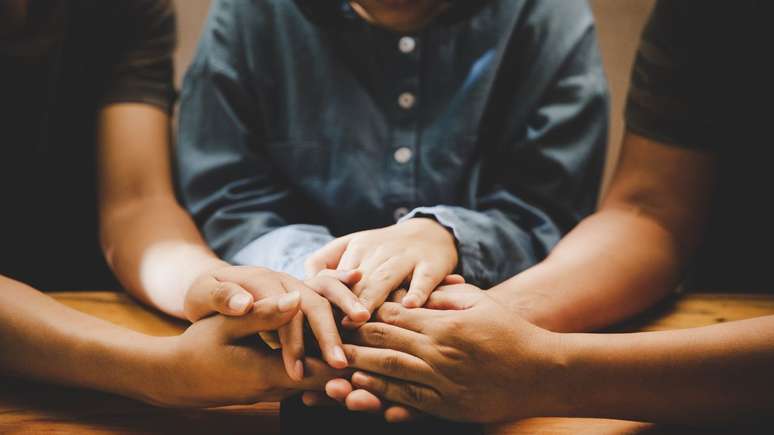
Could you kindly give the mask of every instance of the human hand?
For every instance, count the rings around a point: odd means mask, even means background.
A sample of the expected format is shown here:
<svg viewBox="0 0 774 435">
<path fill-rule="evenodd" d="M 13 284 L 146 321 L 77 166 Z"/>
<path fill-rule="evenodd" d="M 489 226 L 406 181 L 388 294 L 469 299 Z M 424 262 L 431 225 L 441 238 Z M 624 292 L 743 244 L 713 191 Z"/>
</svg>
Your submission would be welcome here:
<svg viewBox="0 0 774 435">
<path fill-rule="evenodd" d="M 342 404 L 352 411 L 359 411 L 373 413 L 383 413 L 387 421 L 394 423 L 412 421 L 421 417 L 422 413 L 409 407 L 384 401 L 368 391 L 362 389 L 355 391 L 348 379 L 333 379 L 326 384 L 324 392 L 318 391 L 305 391 L 302 397 L 303 403 L 308 406 L 326 406 Z M 480 290 L 472 286 L 460 286 L 466 282 L 461 275 L 449 275 L 444 280 L 442 284 L 447 286 L 443 292 L 436 292 L 431 295 L 425 307 L 433 309 L 466 309 L 480 293 Z M 398 289 L 391 294 L 389 300 L 400 304 L 407 292 L 405 289 Z"/>
<path fill-rule="evenodd" d="M 256 336 L 258 332 L 275 330 L 287 324 L 298 314 L 302 300 L 297 292 L 263 298 L 252 305 L 247 313 L 240 317 L 213 316 L 193 323 L 181 336 L 157 338 L 163 343 L 160 347 L 161 363 L 152 373 L 159 373 L 159 379 L 152 379 L 148 388 L 157 392 L 148 400 L 158 405 L 178 407 L 206 407 L 280 400 L 300 390 L 322 390 L 326 381 L 346 375 L 343 371 L 333 369 L 323 362 L 312 358 L 305 358 L 304 365 L 305 378 L 300 381 L 292 380 L 285 372 L 280 354 L 266 347 Z M 249 343 L 251 337 L 255 342 Z"/>
<path fill-rule="evenodd" d="M 187 292 L 185 300 L 185 313 L 189 320 L 195 321 L 213 313 L 235 316 L 245 315 L 253 303 L 267 297 L 296 293 L 300 294 L 300 310 L 291 321 L 279 328 L 278 333 L 284 363 L 288 374 L 293 380 L 300 381 L 304 376 L 304 367 L 302 360 L 304 355 L 303 326 L 306 318 L 319 345 L 324 360 L 335 368 L 345 368 L 347 364 L 330 302 L 323 295 L 331 296 L 332 300 L 344 313 L 353 318 L 362 319 L 370 315 L 363 307 L 359 307 L 357 299 L 347 287 L 360 280 L 359 272 L 335 271 L 322 273 L 304 283 L 286 274 L 259 267 L 227 266 L 206 273 L 198 277 Z"/>
<path fill-rule="evenodd" d="M 374 396 L 438 416 L 460 421 L 493 422 L 539 415 L 550 408 L 552 394 L 560 389 L 555 385 L 556 373 L 562 364 L 559 335 L 541 329 L 513 315 L 484 292 L 466 285 L 441 288 L 433 293 L 434 303 L 462 309 L 445 311 L 422 308 L 411 311 L 396 303 L 386 303 L 376 312 L 376 321 L 362 326 L 354 334 L 355 345 L 345 345 L 350 366 L 359 369 L 350 378 L 354 389 L 344 403 L 369 401 L 372 407 Z M 372 395 L 364 397 L 363 389 Z"/>
<path fill-rule="evenodd" d="M 315 276 L 323 269 L 354 270 L 362 271 L 363 279 L 353 286 L 352 290 L 370 313 L 376 310 L 390 294 L 405 282 L 409 283 L 408 292 L 402 302 L 405 307 L 421 307 L 426 301 L 430 294 L 457 266 L 458 256 L 454 238 L 448 230 L 432 219 L 415 218 L 385 228 L 360 232 L 336 239 L 310 256 L 306 263 L 307 276 Z M 352 326 L 363 324 L 347 317 L 342 324 Z"/>
</svg>

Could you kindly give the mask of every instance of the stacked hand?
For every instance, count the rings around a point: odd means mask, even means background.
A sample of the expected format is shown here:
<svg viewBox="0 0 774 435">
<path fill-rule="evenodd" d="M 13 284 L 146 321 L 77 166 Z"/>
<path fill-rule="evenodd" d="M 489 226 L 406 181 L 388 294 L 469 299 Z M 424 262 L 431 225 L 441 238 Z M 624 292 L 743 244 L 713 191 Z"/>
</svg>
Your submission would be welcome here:
<svg viewBox="0 0 774 435">
<path fill-rule="evenodd" d="M 426 308 L 409 310 L 399 304 L 387 302 L 376 312 L 375 321 L 362 326 L 353 336 L 354 345 L 344 345 L 350 366 L 357 369 L 349 381 L 342 379 L 332 380 L 325 386 L 328 395 L 355 411 L 384 411 L 387 421 L 401 421 L 412 418 L 418 411 L 454 420 L 485 422 L 500 421 L 541 414 L 552 405 L 552 393 L 560 388 L 552 384 L 562 363 L 559 353 L 546 351 L 560 349 L 557 335 L 534 326 L 505 310 L 499 302 L 480 289 L 467 285 L 441 287 L 431 295 Z M 319 393 L 305 393 L 305 403 L 320 403 Z M 403 406 L 388 405 L 387 401 Z"/>
<path fill-rule="evenodd" d="M 302 282 L 286 274 L 262 268 L 237 266 L 227 266 L 200 276 L 189 289 L 185 302 L 185 312 L 190 321 L 196 321 L 215 312 L 233 317 L 247 314 L 254 303 L 268 297 L 298 298 L 300 307 L 291 320 L 278 328 L 285 369 L 292 380 L 301 381 L 304 377 L 304 351 L 303 332 L 304 318 L 308 322 L 318 342 L 324 360 L 333 368 L 343 369 L 348 365 L 332 309 L 332 303 L 339 307 L 349 318 L 364 321 L 371 315 L 359 303 L 347 286 L 359 282 L 360 272 L 328 271 L 306 281 Z"/>
<path fill-rule="evenodd" d="M 307 277 L 314 277 L 326 269 L 335 269 L 341 271 L 357 270 L 362 273 L 362 279 L 353 286 L 352 291 L 371 314 L 385 302 L 392 292 L 407 283 L 409 291 L 402 300 L 404 306 L 412 308 L 423 306 L 432 292 L 457 268 L 458 256 L 454 238 L 448 230 L 432 219 L 416 218 L 385 228 L 360 232 L 336 239 L 312 255 L 306 262 Z M 344 325 L 358 326 L 368 319 L 356 319 L 349 316 L 344 321 Z"/>
<path fill-rule="evenodd" d="M 189 320 L 197 322 L 189 330 L 196 331 L 213 322 L 245 320 L 220 316 L 209 319 L 199 320 L 214 313 L 235 317 L 259 315 L 255 307 L 267 300 L 276 300 L 278 311 L 286 312 L 296 299 L 298 307 L 286 321 L 276 323 L 285 370 L 291 381 L 314 384 L 320 373 L 327 373 L 317 366 L 316 360 L 304 357 L 303 326 L 306 318 L 320 347 L 323 358 L 331 368 L 342 369 L 349 365 L 334 317 L 332 306 L 338 307 L 346 316 L 342 323 L 350 327 L 362 326 L 392 293 L 393 299 L 408 307 L 422 306 L 436 287 L 442 284 L 457 284 L 465 281 L 458 275 L 449 275 L 456 267 L 458 259 L 454 239 L 448 230 L 431 219 L 413 219 L 382 229 L 356 233 L 336 240 L 313 255 L 307 262 L 308 279 L 302 282 L 286 274 L 255 267 L 225 266 L 200 276 L 189 289 L 185 302 L 185 312 Z M 350 384 L 342 378 L 329 383 L 336 397 L 337 385 L 346 389 Z M 374 395 L 367 395 L 366 407 L 378 407 L 382 404 Z M 262 367 L 276 363 L 273 356 L 262 363 Z M 305 370 L 311 370 L 312 381 L 305 380 Z M 280 388 L 276 393 L 280 396 L 288 392 Z M 408 283 L 408 290 L 395 290 Z M 365 392 L 354 392 L 354 399 Z M 221 342 L 233 336 L 220 337 Z M 269 389 L 262 395 L 273 394 Z M 350 388 L 338 396 L 351 392 Z"/>
<path fill-rule="evenodd" d="M 144 388 L 146 396 L 138 398 L 163 406 L 187 407 L 206 407 L 235 404 L 250 404 L 262 401 L 278 400 L 304 390 L 321 390 L 327 381 L 335 377 L 346 376 L 346 372 L 333 369 L 322 361 L 307 357 L 304 362 L 305 378 L 301 381 L 295 381 L 286 375 L 280 355 L 258 342 L 257 332 L 274 330 L 288 324 L 298 313 L 301 303 L 298 292 L 263 299 L 247 307 L 246 314 L 240 317 L 214 316 L 195 322 L 181 336 L 154 338 L 157 347 L 148 346 L 152 351 L 148 354 L 159 357 L 152 362 L 154 378 L 146 380 L 149 385 Z"/>
</svg>

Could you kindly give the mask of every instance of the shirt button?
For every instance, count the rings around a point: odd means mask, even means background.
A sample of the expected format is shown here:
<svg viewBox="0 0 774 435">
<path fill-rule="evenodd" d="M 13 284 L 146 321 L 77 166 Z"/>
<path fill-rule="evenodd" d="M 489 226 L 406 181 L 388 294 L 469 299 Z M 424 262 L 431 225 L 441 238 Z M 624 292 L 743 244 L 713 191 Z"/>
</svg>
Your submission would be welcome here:
<svg viewBox="0 0 774 435">
<path fill-rule="evenodd" d="M 401 164 L 405 164 L 409 162 L 413 156 L 413 153 L 411 149 L 407 147 L 402 147 L 395 150 L 394 157 L 395 161 Z"/>
<path fill-rule="evenodd" d="M 393 215 L 396 222 L 407 215 L 410 211 L 405 207 L 400 207 L 395 210 Z"/>
<path fill-rule="evenodd" d="M 416 97 L 412 93 L 408 92 L 403 92 L 405 93 L 400 94 L 398 101 L 400 107 L 406 110 L 410 109 L 414 106 L 416 101 Z"/>
<path fill-rule="evenodd" d="M 399 39 L 399 50 L 403 53 L 407 54 L 413 52 L 416 46 L 416 42 L 414 38 L 406 36 Z"/>
</svg>

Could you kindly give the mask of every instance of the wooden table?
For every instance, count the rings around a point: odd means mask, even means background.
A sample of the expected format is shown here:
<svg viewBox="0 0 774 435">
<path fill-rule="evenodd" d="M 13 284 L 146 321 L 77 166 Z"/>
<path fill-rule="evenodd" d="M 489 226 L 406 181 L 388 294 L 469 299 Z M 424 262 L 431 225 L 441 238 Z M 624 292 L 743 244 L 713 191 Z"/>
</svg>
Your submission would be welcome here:
<svg viewBox="0 0 774 435">
<path fill-rule="evenodd" d="M 91 434 L 138 433 L 215 433 L 232 434 L 279 433 L 278 405 L 274 403 L 203 410 L 174 410 L 157 408 L 108 394 L 0 378 L 0 433 L 68 433 Z M 774 314 L 774 296 L 750 295 L 720 295 L 696 294 L 666 302 L 645 315 L 616 329 L 625 331 L 678 329 Z M 534 434 L 552 435 L 557 434 L 589 435 L 610 434 L 713 434 L 774 433 L 772 429 L 711 428 L 689 429 L 682 427 L 665 427 L 644 423 L 596 419 L 536 418 L 508 424 L 486 427 L 486 433 L 499 435 Z M 185 328 L 185 323 L 168 318 L 144 308 L 122 293 L 103 292 L 52 293 L 60 302 L 82 311 L 144 333 L 156 335 L 172 335 L 180 333 Z"/>
</svg>

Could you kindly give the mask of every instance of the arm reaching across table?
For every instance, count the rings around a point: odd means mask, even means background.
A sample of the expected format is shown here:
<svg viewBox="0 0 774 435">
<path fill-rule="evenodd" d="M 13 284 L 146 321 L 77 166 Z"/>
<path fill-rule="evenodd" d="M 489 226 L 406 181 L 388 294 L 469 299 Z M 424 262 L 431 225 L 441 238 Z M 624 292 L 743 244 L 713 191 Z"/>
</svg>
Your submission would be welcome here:
<svg viewBox="0 0 774 435">
<path fill-rule="evenodd" d="M 255 303 L 249 313 L 239 318 L 216 316 L 197 322 L 180 336 L 154 337 L 132 331 L 76 311 L 21 283 L 0 276 L 0 362 L 0 373 L 33 378 L 56 383 L 97 389 L 127 396 L 157 405 L 190 407 L 246 404 L 283 398 L 301 390 L 320 390 L 328 379 L 342 374 L 321 361 L 307 358 L 303 382 L 293 381 L 286 375 L 279 355 L 262 347 L 261 343 L 246 346 L 243 339 L 263 331 L 273 330 L 288 322 L 298 312 L 300 300 L 297 294 L 267 298 Z"/>
<path fill-rule="evenodd" d="M 691 424 L 750 420 L 774 414 L 774 377 L 770 376 L 774 361 L 774 316 L 681 330 L 624 334 L 568 334 L 549 332 L 514 316 L 489 293 L 453 286 L 433 292 L 429 304 L 437 308 L 456 307 L 462 310 L 407 309 L 396 303 L 386 303 L 376 314 L 378 322 L 363 325 L 356 336 L 357 346 L 345 346 L 352 366 L 368 372 L 356 372 L 352 378 L 353 385 L 389 400 L 433 414 L 457 420 L 488 422 L 504 421 L 534 416 L 580 416 Z"/>
</svg>

